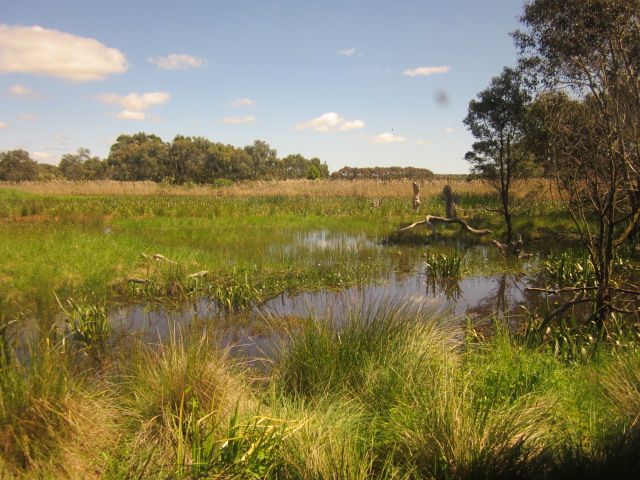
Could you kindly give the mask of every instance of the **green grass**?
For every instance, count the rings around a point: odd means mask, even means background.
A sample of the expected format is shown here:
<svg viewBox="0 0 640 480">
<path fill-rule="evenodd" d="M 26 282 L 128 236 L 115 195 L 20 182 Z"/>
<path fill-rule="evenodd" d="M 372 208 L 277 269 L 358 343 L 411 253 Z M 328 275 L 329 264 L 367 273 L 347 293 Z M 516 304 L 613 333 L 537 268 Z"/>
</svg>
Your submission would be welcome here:
<svg viewBox="0 0 640 480">
<path fill-rule="evenodd" d="M 173 333 L 164 344 L 145 344 L 134 336 L 116 341 L 97 363 L 82 350 L 70 350 L 54 339 L 34 345 L 26 359 L 5 355 L 0 366 L 0 470 L 4 475 L 21 478 L 81 478 L 89 472 L 96 478 L 116 479 L 133 478 L 354 478 L 550 478 L 633 478 L 638 473 L 637 450 L 640 440 L 640 360 L 638 332 L 628 328 L 607 339 L 596 353 L 578 362 L 553 354 L 544 337 L 515 337 L 500 327 L 489 340 L 462 339 L 455 322 L 425 307 L 404 305 L 399 301 L 354 304 L 338 313 L 289 322 L 283 337 L 287 339 L 270 372 L 251 370 L 220 345 L 220 333 L 205 322 Z M 281 330 L 284 324 L 273 319 L 270 327 Z"/>
<path fill-rule="evenodd" d="M 608 325 L 603 339 L 578 322 L 564 324 L 549 332 L 530 331 L 514 336 L 496 320 L 492 337 L 461 329 L 460 321 L 401 298 L 366 299 L 306 318 L 253 318 L 249 306 L 283 292 L 347 287 L 413 269 L 424 259 L 424 235 L 416 245 L 378 243 L 401 225 L 416 221 L 409 202 L 403 199 L 250 197 L 245 198 L 101 196 L 43 196 L 0 190 L 0 265 L 0 478 L 190 478 L 368 479 L 581 478 L 637 478 L 640 441 L 640 331 L 621 319 Z M 114 335 L 105 319 L 106 307 L 119 302 L 186 302 L 203 297 L 260 323 L 260 333 L 280 340 L 280 349 L 266 370 L 255 370 L 221 344 L 232 325 L 204 316 L 149 344 L 149 334 Z M 432 276 L 457 278 L 488 263 L 487 256 L 473 254 L 462 240 L 456 250 L 440 250 L 433 241 L 426 262 Z M 557 213 L 547 202 L 531 203 L 530 210 L 545 217 L 530 227 L 532 233 Z M 549 269 L 549 275 L 575 279 L 575 258 L 556 261 L 567 267 Z M 463 208 L 495 202 L 494 196 L 461 195 Z M 478 211 L 474 221 L 499 224 L 499 215 Z M 424 200 L 431 214 L 441 214 L 442 202 L 436 197 Z M 22 325 L 31 319 L 40 328 L 32 335 L 20 336 Z M 69 336 L 58 333 L 64 316 Z M 442 229 L 442 236 L 458 235 L 457 229 Z M 207 275 L 190 279 L 189 274 L 207 270 Z M 128 282 L 132 276 L 149 282 Z"/>
</svg>

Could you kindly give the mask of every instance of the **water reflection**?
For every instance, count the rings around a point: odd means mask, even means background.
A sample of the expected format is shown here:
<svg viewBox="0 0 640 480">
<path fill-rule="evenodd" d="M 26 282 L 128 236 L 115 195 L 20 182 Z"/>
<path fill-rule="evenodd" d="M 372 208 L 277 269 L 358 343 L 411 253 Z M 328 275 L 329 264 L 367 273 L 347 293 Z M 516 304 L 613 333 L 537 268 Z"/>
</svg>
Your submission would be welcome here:
<svg viewBox="0 0 640 480">
<path fill-rule="evenodd" d="M 120 308 L 112 314 L 113 321 L 123 332 L 136 333 L 149 341 L 158 341 L 167 337 L 175 327 L 186 328 L 199 322 L 206 322 L 220 329 L 229 345 L 237 345 L 236 349 L 244 355 L 255 357 L 274 348 L 273 331 L 266 324 L 268 318 L 298 318 L 312 315 L 322 318 L 330 312 L 332 318 L 340 318 L 357 303 L 373 309 L 391 300 L 395 304 L 427 305 L 446 314 L 450 321 L 459 323 L 468 317 L 476 320 L 494 316 L 507 319 L 511 323 L 516 323 L 524 317 L 523 304 L 530 308 L 537 295 L 524 289 L 533 284 L 533 277 L 506 273 L 463 278 L 459 279 L 428 277 L 422 273 L 423 269 L 417 266 L 418 273 L 397 275 L 393 274 L 372 284 L 333 291 L 306 292 L 296 295 L 283 294 L 247 311 L 231 313 L 203 298 L 182 309 L 169 310 L 161 308 L 155 309 L 139 305 Z"/>
</svg>

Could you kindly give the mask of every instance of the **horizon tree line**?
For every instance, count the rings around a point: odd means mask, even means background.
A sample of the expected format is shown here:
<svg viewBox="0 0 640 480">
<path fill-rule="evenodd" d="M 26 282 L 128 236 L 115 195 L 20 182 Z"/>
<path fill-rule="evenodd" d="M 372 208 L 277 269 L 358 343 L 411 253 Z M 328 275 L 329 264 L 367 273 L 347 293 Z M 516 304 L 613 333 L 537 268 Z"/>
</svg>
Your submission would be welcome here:
<svg viewBox="0 0 640 480">
<path fill-rule="evenodd" d="M 0 152 L 0 181 L 16 182 L 27 181 L 44 181 L 59 178 L 75 181 L 106 180 L 163 182 L 173 184 L 224 184 L 230 182 L 253 180 L 320 179 L 379 179 L 383 180 L 409 178 L 414 180 L 431 178 L 435 175 L 431 170 L 412 167 L 387 167 L 359 168 L 345 167 L 330 175 L 328 165 L 316 157 L 308 159 L 300 154 L 291 154 L 279 159 L 276 150 L 263 140 L 255 140 L 252 144 L 241 148 L 200 137 L 177 135 L 172 142 L 165 142 L 157 135 L 140 132 L 132 135 L 120 135 L 110 149 L 108 156 L 103 159 L 91 155 L 90 149 L 80 148 L 75 152 L 62 155 L 58 165 L 38 163 L 23 149 Z"/>
</svg>

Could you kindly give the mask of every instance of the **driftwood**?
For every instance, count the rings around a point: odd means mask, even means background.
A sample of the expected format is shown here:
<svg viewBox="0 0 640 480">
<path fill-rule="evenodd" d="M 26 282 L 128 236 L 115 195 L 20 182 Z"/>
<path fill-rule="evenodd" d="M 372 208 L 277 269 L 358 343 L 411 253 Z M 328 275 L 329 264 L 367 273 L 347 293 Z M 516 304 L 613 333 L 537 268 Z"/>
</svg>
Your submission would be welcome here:
<svg viewBox="0 0 640 480">
<path fill-rule="evenodd" d="M 463 220 L 459 218 L 445 218 L 431 215 L 427 215 L 425 220 L 414 223 L 397 231 L 398 232 L 402 232 L 413 228 L 420 225 L 426 225 L 431 228 L 435 234 L 435 225 L 433 225 L 433 222 L 439 223 L 456 224 L 460 225 L 462 229 L 470 233 L 477 235 L 487 235 L 492 233 L 492 231 L 487 229 L 478 230 L 471 227 Z"/>
<path fill-rule="evenodd" d="M 187 278 L 197 278 L 205 276 L 210 272 L 207 271 L 199 271 L 201 272 L 194 273 L 187 276 Z"/>
<path fill-rule="evenodd" d="M 164 256 L 160 254 L 155 254 L 151 257 L 157 260 L 161 260 L 169 263 L 176 264 L 177 264 L 177 262 L 170 260 Z"/>
<path fill-rule="evenodd" d="M 148 279 L 139 278 L 135 277 L 131 277 L 126 280 L 132 283 L 143 284 L 148 284 L 152 281 Z"/>
</svg>

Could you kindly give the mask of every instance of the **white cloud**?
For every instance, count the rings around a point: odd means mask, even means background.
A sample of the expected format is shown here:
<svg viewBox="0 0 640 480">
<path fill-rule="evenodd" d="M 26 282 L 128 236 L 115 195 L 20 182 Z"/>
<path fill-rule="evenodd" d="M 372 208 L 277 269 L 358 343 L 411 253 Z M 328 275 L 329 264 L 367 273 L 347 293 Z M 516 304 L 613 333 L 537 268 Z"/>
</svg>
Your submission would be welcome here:
<svg viewBox="0 0 640 480">
<path fill-rule="evenodd" d="M 238 117 L 227 117 L 223 119 L 223 123 L 232 124 L 237 124 L 252 123 L 256 122 L 257 118 L 251 115 L 250 116 Z"/>
<path fill-rule="evenodd" d="M 107 47 L 95 39 L 76 36 L 68 33 L 47 29 L 37 26 L 32 27 L 0 25 L 0 73 L 18 72 L 22 73 L 54 76 L 78 82 L 105 79 L 107 75 L 125 72 L 128 67 L 125 56 L 117 49 Z"/>
<path fill-rule="evenodd" d="M 420 141 L 416 141 L 416 145 L 431 145 L 432 143 L 433 142 L 422 140 L 418 140 Z"/>
<path fill-rule="evenodd" d="M 415 69 L 411 69 L 403 71 L 403 75 L 407 75 L 412 77 L 417 76 L 429 76 L 433 74 L 441 74 L 446 73 L 450 71 L 450 66 L 438 66 L 436 67 L 420 67 Z"/>
<path fill-rule="evenodd" d="M 133 111 L 125 109 L 114 116 L 114 118 L 126 120 L 131 120 L 144 121 L 146 118 L 145 113 L 141 111 Z"/>
<path fill-rule="evenodd" d="M 360 120 L 356 120 L 350 121 L 341 117 L 336 112 L 329 112 L 304 123 L 299 123 L 295 125 L 294 129 L 299 130 L 308 129 L 312 129 L 317 131 L 326 132 L 345 131 L 364 128 L 365 124 Z"/>
<path fill-rule="evenodd" d="M 37 115 L 31 114 L 23 114 L 19 116 L 20 119 L 25 120 L 30 120 L 37 119 Z"/>
<path fill-rule="evenodd" d="M 11 126 L 5 122 L 0 122 L 0 129 L 6 129 L 11 128 Z"/>
<path fill-rule="evenodd" d="M 147 117 L 144 111 L 155 105 L 162 105 L 170 100 L 170 95 L 166 92 L 153 92 L 141 94 L 135 92 L 128 95 L 110 94 L 101 94 L 94 97 L 99 101 L 108 105 L 115 105 L 124 109 L 113 117 L 113 118 L 128 120 L 133 120 L 144 121 Z"/>
<path fill-rule="evenodd" d="M 443 133 L 448 134 L 453 133 L 456 131 L 452 128 L 447 128 L 443 130 Z"/>
<path fill-rule="evenodd" d="M 9 90 L 11 95 L 15 97 L 38 98 L 39 94 L 25 86 L 17 84 L 12 86 Z"/>
<path fill-rule="evenodd" d="M 243 97 L 245 98 L 238 98 L 236 99 L 232 102 L 225 105 L 227 107 L 255 107 L 258 103 L 254 100 L 249 98 Z"/>
<path fill-rule="evenodd" d="M 184 54 L 172 54 L 166 57 L 157 57 L 155 58 L 149 57 L 148 61 L 157 65 L 157 68 L 163 70 L 187 70 L 193 68 L 197 68 L 205 66 L 207 62 L 205 59 Z"/>
<path fill-rule="evenodd" d="M 356 51 L 356 49 L 354 48 L 351 48 L 347 49 L 343 49 L 337 52 L 337 54 L 342 55 L 348 56 L 352 56 Z"/>
<path fill-rule="evenodd" d="M 391 143 L 406 142 L 407 138 L 401 136 L 397 136 L 392 133 L 386 133 L 380 134 L 373 137 L 369 138 L 369 142 L 375 144 L 384 144 Z"/>
</svg>

